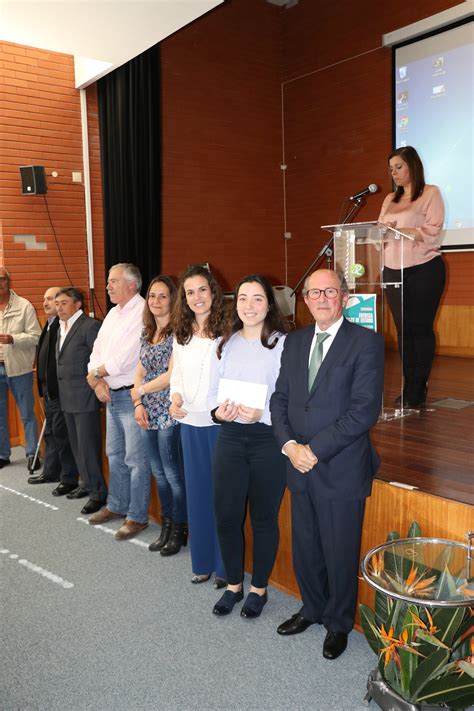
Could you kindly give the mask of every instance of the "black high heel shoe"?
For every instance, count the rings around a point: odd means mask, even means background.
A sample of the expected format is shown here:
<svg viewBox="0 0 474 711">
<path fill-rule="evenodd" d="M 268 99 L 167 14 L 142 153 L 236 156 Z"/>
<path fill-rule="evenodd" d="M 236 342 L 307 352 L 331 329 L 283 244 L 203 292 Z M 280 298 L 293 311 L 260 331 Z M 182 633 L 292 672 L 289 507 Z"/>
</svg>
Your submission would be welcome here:
<svg viewBox="0 0 474 711">
<path fill-rule="evenodd" d="M 151 543 L 148 547 L 150 551 L 160 551 L 167 543 L 170 537 L 172 526 L 172 522 L 171 518 L 163 517 L 161 530 L 159 538 L 155 542 Z"/>
<path fill-rule="evenodd" d="M 168 557 L 177 554 L 180 550 L 182 546 L 186 546 L 187 543 L 188 529 L 187 523 L 179 524 L 173 523 L 169 539 L 165 546 L 161 549 L 160 554 L 165 557 Z"/>
</svg>

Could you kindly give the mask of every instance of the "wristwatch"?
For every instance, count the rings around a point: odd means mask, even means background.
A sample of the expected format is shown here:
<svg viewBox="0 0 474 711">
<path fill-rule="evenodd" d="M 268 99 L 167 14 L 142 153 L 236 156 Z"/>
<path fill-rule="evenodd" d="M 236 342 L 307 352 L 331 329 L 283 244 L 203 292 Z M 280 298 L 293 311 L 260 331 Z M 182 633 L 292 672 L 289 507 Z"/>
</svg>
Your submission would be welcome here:
<svg viewBox="0 0 474 711">
<path fill-rule="evenodd" d="M 101 378 L 100 372 L 99 368 L 95 368 L 94 370 L 93 368 L 93 374 L 94 378 L 98 380 L 99 379 Z"/>
<path fill-rule="evenodd" d="M 139 396 L 141 397 L 145 395 L 145 391 L 144 384 L 137 389 L 137 391 Z"/>
</svg>

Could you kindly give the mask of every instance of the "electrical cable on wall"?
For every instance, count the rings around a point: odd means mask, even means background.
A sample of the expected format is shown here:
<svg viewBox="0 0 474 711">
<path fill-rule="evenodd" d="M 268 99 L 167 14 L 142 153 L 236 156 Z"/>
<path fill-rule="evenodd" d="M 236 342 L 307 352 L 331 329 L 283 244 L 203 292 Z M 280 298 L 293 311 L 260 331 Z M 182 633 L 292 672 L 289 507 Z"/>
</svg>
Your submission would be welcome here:
<svg viewBox="0 0 474 711">
<path fill-rule="evenodd" d="M 71 286 L 74 286 L 74 283 L 69 273 L 63 256 L 54 226 L 46 197 L 46 195 L 43 195 L 44 201 L 48 216 L 51 229 L 53 233 L 59 254 L 63 267 L 68 279 Z M 105 315 L 102 309 L 100 304 L 97 299 L 95 292 L 92 292 L 93 300 L 96 304 L 101 314 L 102 318 L 105 318 Z M 93 303 L 89 306 L 93 307 Z"/>
<path fill-rule="evenodd" d="M 59 255 L 66 274 L 68 279 L 71 286 L 74 286 L 74 284 L 69 273 L 65 262 L 63 256 L 57 236 L 52 220 L 47 200 L 45 195 L 43 195 L 44 201 L 48 216 L 51 229 L 53 233 L 56 243 Z"/>
</svg>

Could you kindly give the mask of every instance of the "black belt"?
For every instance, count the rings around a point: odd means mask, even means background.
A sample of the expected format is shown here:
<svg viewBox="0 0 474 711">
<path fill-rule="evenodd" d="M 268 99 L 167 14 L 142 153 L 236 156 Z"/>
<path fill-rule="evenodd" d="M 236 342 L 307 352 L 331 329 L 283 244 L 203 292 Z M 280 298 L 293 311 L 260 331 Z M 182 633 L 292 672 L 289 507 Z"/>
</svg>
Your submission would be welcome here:
<svg viewBox="0 0 474 711">
<path fill-rule="evenodd" d="M 116 392 L 133 389 L 132 388 L 134 387 L 133 384 L 131 385 L 124 386 L 117 388 L 110 388 L 111 391 Z"/>
</svg>

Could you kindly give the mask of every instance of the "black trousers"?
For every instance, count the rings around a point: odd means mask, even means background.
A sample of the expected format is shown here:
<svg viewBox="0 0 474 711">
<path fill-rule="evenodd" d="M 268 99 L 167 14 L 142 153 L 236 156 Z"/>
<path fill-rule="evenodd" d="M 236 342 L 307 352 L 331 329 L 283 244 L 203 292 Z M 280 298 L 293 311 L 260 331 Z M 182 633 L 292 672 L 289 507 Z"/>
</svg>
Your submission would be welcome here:
<svg viewBox="0 0 474 711">
<path fill-rule="evenodd" d="M 360 548 L 362 527 L 365 508 L 365 499 L 344 501 L 323 499 L 318 497 L 308 484 L 307 491 L 300 493 L 291 493 L 293 561 L 294 569 L 303 604 L 299 613 L 307 620 L 324 624 L 328 631 L 350 633 L 354 623 L 357 597 Z"/>
<path fill-rule="evenodd" d="M 43 398 L 46 425 L 44 433 L 45 449 L 45 458 L 43 472 L 45 478 L 53 480 L 59 480 L 66 485 L 77 485 L 78 479 L 78 470 L 69 441 L 69 437 L 66 424 L 63 413 L 60 407 L 60 403 L 59 398 L 51 399 L 45 394 Z"/>
<path fill-rule="evenodd" d="M 422 395 L 429 377 L 434 357 L 436 341 L 433 326 L 440 300 L 445 286 L 446 272 L 443 258 L 439 256 L 424 264 L 403 269 L 403 309 L 401 301 L 401 290 L 394 287 L 386 287 L 387 300 L 397 328 L 399 350 L 402 361 L 405 380 L 405 395 L 416 397 Z M 400 281 L 401 271 L 384 267 L 384 281 Z"/>
<path fill-rule="evenodd" d="M 80 478 L 91 499 L 95 501 L 105 502 L 107 498 L 107 489 L 102 472 L 102 442 L 100 409 L 91 412 L 71 413 L 64 413 L 72 450 L 79 469 Z"/>
<path fill-rule="evenodd" d="M 220 428 L 214 452 L 213 482 L 214 486 L 214 502 L 218 536 L 227 582 L 232 585 L 240 585 L 244 575 L 244 544 L 243 527 L 248 499 L 253 535 L 253 552 L 252 585 L 259 588 L 266 588 L 274 563 L 279 542 L 278 514 L 286 481 L 286 459 L 277 446 L 271 427 L 261 423 L 245 425 L 238 423 L 224 423 Z"/>
</svg>

